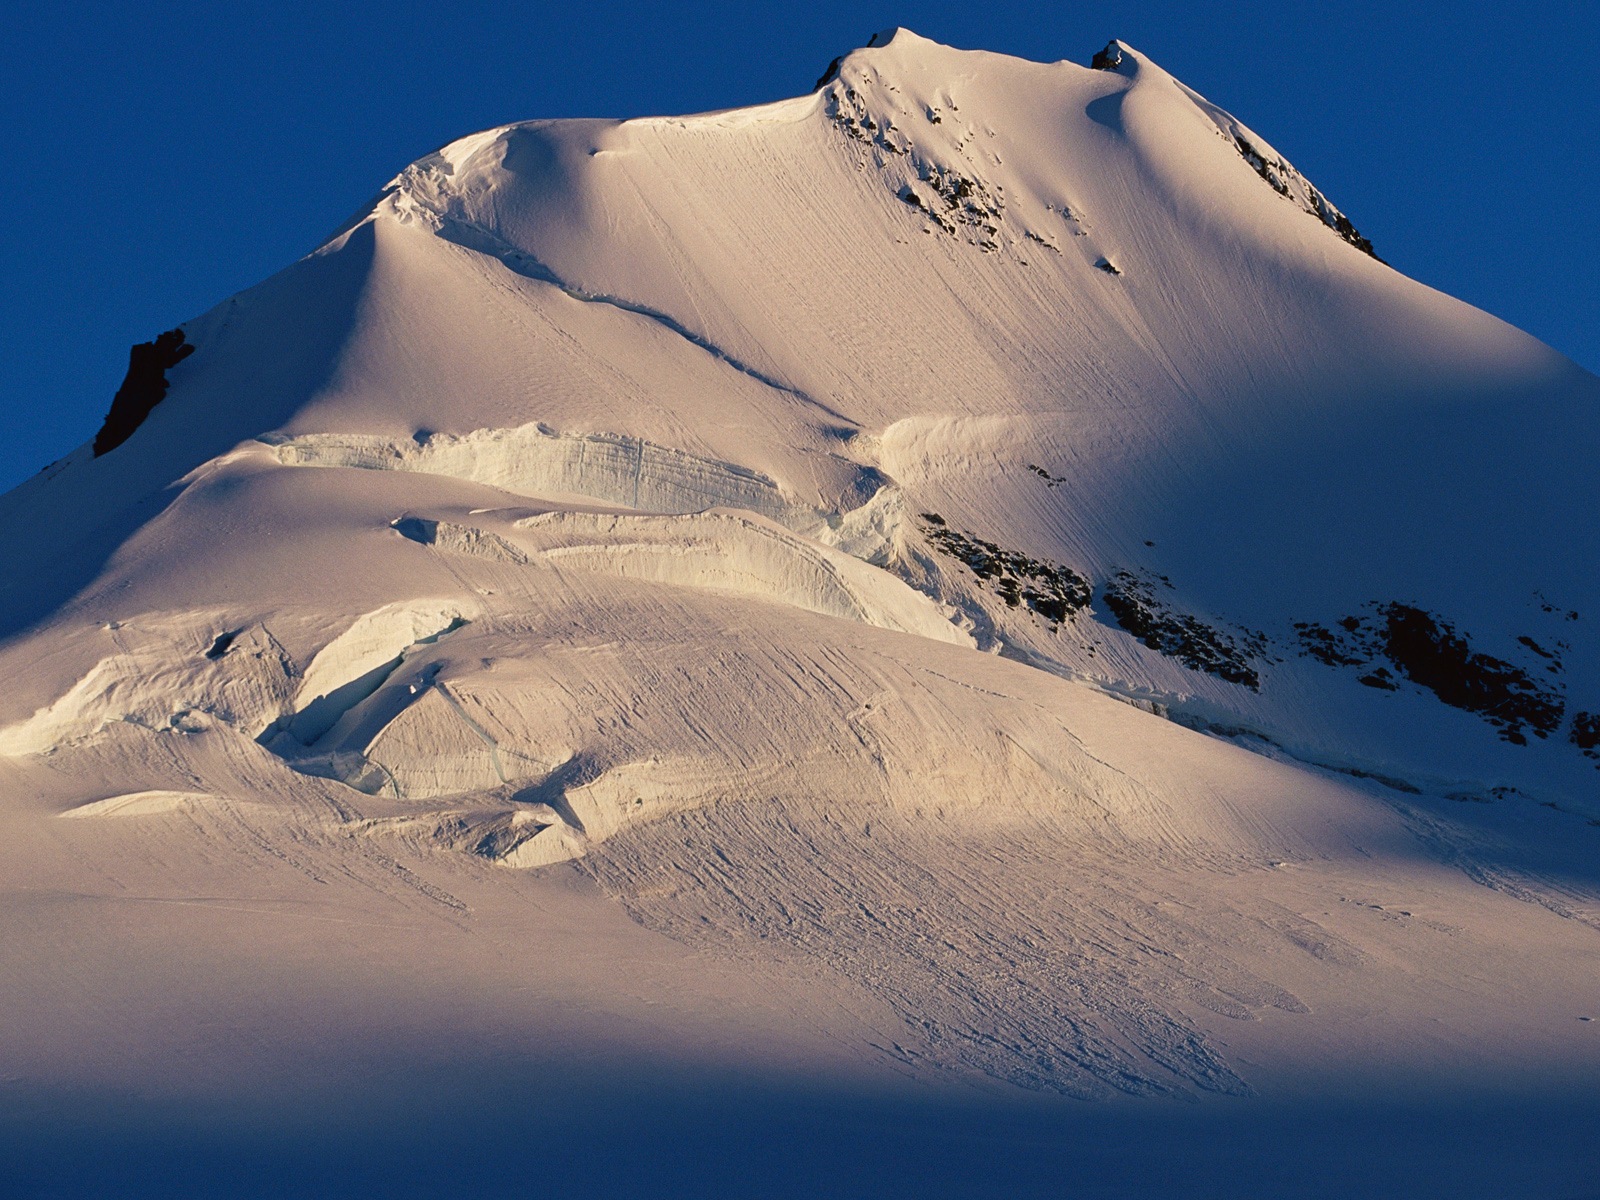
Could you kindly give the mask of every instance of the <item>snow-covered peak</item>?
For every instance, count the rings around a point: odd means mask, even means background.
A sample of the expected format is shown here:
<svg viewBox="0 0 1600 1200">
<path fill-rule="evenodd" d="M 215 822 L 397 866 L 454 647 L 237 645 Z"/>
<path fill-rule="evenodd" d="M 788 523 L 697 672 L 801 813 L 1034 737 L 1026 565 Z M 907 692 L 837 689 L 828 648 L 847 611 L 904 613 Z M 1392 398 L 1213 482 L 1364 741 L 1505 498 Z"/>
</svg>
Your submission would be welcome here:
<svg viewBox="0 0 1600 1200">
<path fill-rule="evenodd" d="M 1445 772 L 1458 756 L 1450 738 L 1400 740 L 1378 667 L 1392 630 L 1465 630 L 1489 640 L 1467 662 L 1557 678 L 1527 641 L 1556 654 L 1570 701 L 1536 687 L 1537 751 L 1507 751 L 1487 718 L 1451 711 L 1486 740 L 1481 775 L 1536 779 L 1569 792 L 1593 770 L 1569 732 L 1600 710 L 1600 671 L 1580 688 L 1584 655 L 1529 598 L 1537 588 L 1565 613 L 1599 607 L 1584 545 L 1552 546 L 1547 529 L 1589 530 L 1593 379 L 1528 337 L 1375 264 L 1344 216 L 1267 142 L 1120 41 L 1106 47 L 1104 70 L 952 49 L 899 29 L 843 57 L 816 93 L 757 107 L 679 117 L 521 122 L 461 138 L 403 170 L 372 208 L 314 256 L 182 328 L 194 352 L 150 384 L 165 395 L 123 445 L 86 464 L 74 462 L 9 501 L 14 511 L 44 502 L 54 523 L 98 528 L 118 502 L 245 462 L 404 471 L 509 493 L 677 515 L 714 507 L 745 509 L 896 571 L 963 615 L 980 642 L 1200 719 L 1256 729 L 1310 756 L 1346 755 L 1394 774 Z M 1328 690 L 1354 694 L 1345 728 L 1312 721 Z M 1543 499 L 1508 507 L 1499 479 Z M 1482 561 L 1499 563 L 1497 590 L 1478 578 Z"/>
<path fill-rule="evenodd" d="M 1131 49 L 1119 40 L 1114 39 L 1093 55 L 1090 65 L 1092 69 L 1132 74 L 1137 66 L 1137 57 Z"/>
<path fill-rule="evenodd" d="M 1591 895 L 1600 811 L 1600 381 L 1509 326 L 1407 279 L 1340 240 L 1342 216 L 1273 147 L 1119 41 L 1098 69 L 957 50 L 900 31 L 843 57 L 814 93 L 752 108 L 625 121 L 527 121 L 453 141 L 407 168 L 334 240 L 262 284 L 136 349 L 103 439 L 0 500 L 0 884 L 46 898 L 24 964 L 101 942 L 112 897 L 254 897 L 192 912 L 240 912 L 239 944 L 341 912 L 486 996 L 504 994 L 508 946 L 585 894 L 701 948 L 684 960 L 770 965 L 782 1013 L 845 1013 L 830 1045 L 893 1046 L 893 1070 L 957 1072 L 1085 1096 L 1197 1090 L 1242 1094 L 1248 1084 L 1191 1020 L 1225 1013 L 1335 1061 L 1314 1023 L 1349 1015 L 1352 1045 L 1370 1046 L 1375 995 L 1408 1063 L 1409 1046 L 1439 1044 L 1453 1071 L 1505 1031 L 1570 1057 L 1550 1015 L 1592 1000 L 1593 929 L 1559 943 L 1562 917 L 1600 923 Z M 105 986 L 76 997 L 96 1030 L 119 1001 L 126 956 L 23 974 Z M 1550 947 L 1536 990 L 1519 952 L 1485 975 L 1491 903 L 1509 912 L 1501 943 Z M 594 885 L 537 894 L 500 874 L 581 858 Z M 425 905 L 478 947 L 449 959 L 418 929 Z M 1544 861 L 1483 848 L 1536 827 L 1561 850 Z M 491 1044 L 553 1044 L 533 1004 L 528 1029 Z M 1519 996 L 1516 1019 L 1485 1023 L 1497 992 Z M 435 1055 L 451 1017 L 412 1021 Z M 794 980 L 844 979 L 794 1008 Z M 92 934 L 62 939 L 62 894 Z M 326 953 L 336 991 L 351 974 L 341 942 Z"/>
<path fill-rule="evenodd" d="M 894 48 L 904 51 L 911 49 L 917 44 L 930 45 L 938 45 L 929 39 L 924 38 L 907 29 L 897 26 L 892 26 L 874 33 L 866 43 L 866 48 Z"/>
<path fill-rule="evenodd" d="M 863 45 L 839 55 L 832 60 L 813 87 L 814 92 L 836 79 L 844 63 L 868 56 L 881 71 L 886 65 L 890 54 L 899 57 L 913 56 L 931 50 L 947 50 L 951 49 L 899 26 L 894 26 L 874 32 Z"/>
</svg>

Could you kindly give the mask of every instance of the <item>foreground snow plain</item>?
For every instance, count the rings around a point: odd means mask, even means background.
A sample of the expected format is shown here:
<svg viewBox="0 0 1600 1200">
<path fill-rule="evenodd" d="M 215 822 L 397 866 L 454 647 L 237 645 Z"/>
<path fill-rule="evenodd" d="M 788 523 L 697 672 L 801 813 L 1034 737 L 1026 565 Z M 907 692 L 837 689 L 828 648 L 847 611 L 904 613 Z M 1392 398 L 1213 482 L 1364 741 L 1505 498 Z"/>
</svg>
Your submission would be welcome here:
<svg viewBox="0 0 1600 1200">
<path fill-rule="evenodd" d="M 0 736 L 4 1133 L 31 1191 L 515 1193 L 551 1188 L 749 1194 L 1594 1195 L 1591 1119 L 1600 1095 L 1600 814 L 1584 719 L 1600 707 L 1594 568 L 1600 381 L 1511 327 L 1396 274 L 1267 142 L 1122 45 L 1092 69 L 951 50 L 898 30 L 845 57 L 813 95 L 755 109 L 643 121 L 531 122 L 468 137 L 411 166 L 315 254 L 181 328 L 195 352 L 170 370 L 171 392 L 119 448 L 77 452 L 1 500 L 14 567 L 0 594 Z"/>
</svg>

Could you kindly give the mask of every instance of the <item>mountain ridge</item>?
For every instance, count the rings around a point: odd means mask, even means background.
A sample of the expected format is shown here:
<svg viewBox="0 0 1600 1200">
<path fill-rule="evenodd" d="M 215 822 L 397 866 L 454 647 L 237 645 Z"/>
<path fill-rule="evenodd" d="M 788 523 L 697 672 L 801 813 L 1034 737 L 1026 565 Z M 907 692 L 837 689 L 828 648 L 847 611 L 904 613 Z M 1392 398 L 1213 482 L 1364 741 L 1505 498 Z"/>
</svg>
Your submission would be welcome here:
<svg viewBox="0 0 1600 1200">
<path fill-rule="evenodd" d="M 119 446 L 96 458 L 88 447 L 0 499 L 17 566 L 0 593 L 0 766 L 30 800 L 6 815 L 61 873 L 59 854 L 187 895 L 221 857 L 298 899 L 349 886 L 362 919 L 408 912 L 514 946 L 522 895 L 579 883 L 596 928 L 620 910 L 654 935 L 773 980 L 809 970 L 872 1015 L 840 1036 L 863 1068 L 1095 1098 L 1255 1095 L 1246 1041 L 1269 1082 L 1295 1076 L 1305 1029 L 1335 1046 L 1364 1047 L 1367 991 L 1393 1005 L 1384 1033 L 1421 1062 L 1565 1062 L 1571 1046 L 1524 984 L 1521 952 L 1547 951 L 1549 994 L 1577 1005 L 1595 955 L 1593 712 L 1600 711 L 1593 563 L 1600 381 L 1525 334 L 1396 273 L 1271 145 L 1120 42 L 1101 69 L 952 50 L 905 32 L 847 55 L 809 96 L 691 117 L 513 123 L 456 140 L 407 167 L 331 240 L 282 272 L 178 327 L 195 351 L 167 369 L 169 392 Z M 674 1004 L 693 1009 L 694 982 L 673 975 Z M 750 999 L 749 1020 L 764 1029 L 782 1016 Z"/>
<path fill-rule="evenodd" d="M 1246 596 L 1201 593 L 1168 619 L 1155 616 L 1153 592 L 1137 603 L 1118 600 L 1132 588 L 1167 588 L 1174 571 L 1143 543 L 1169 540 L 1133 535 L 1132 529 L 1062 536 L 1057 523 L 1126 504 L 1129 483 L 1147 484 L 1155 478 L 1124 466 L 1105 470 L 1118 456 L 1153 463 L 1165 460 L 1201 484 L 1207 455 L 1233 461 L 1232 471 L 1260 472 L 1264 465 L 1237 450 L 1262 442 L 1261 431 L 1277 424 L 1296 439 L 1321 425 L 1318 437 L 1371 436 L 1357 425 L 1340 434 L 1344 420 L 1326 399 L 1286 405 L 1270 393 L 1311 395 L 1330 391 L 1326 377 L 1307 388 L 1312 377 L 1344 374 L 1353 393 L 1373 388 L 1366 359 L 1378 343 L 1369 342 L 1355 360 L 1312 325 L 1261 317 L 1247 290 L 1220 291 L 1209 275 L 1248 272 L 1240 280 L 1286 269 L 1278 260 L 1292 246 L 1297 271 L 1321 275 L 1337 263 L 1324 288 L 1368 276 L 1333 247 L 1329 234 L 1353 240 L 1338 224 L 1347 220 L 1255 133 L 1184 87 L 1125 44 L 1114 41 L 1101 56 L 1117 55 L 1116 69 L 1096 71 L 1069 63 L 1025 64 L 982 53 L 951 51 L 901 29 L 841 58 L 836 78 L 810 97 L 687 118 L 647 118 L 634 121 L 570 121 L 517 123 L 456 140 L 397 175 L 363 216 L 306 260 L 306 270 L 365 255 L 350 240 L 370 241 L 374 274 L 345 272 L 362 304 L 394 305 L 417 328 L 406 295 L 427 296 L 442 285 L 460 292 L 460 310 L 476 317 L 428 354 L 433 376 L 426 387 L 414 371 L 385 381 L 386 362 L 415 360 L 414 351 L 330 345 L 335 369 L 315 368 L 290 386 L 306 398 L 290 421 L 237 424 L 213 443 L 220 449 L 229 437 L 269 434 L 293 439 L 303 431 L 373 435 L 374 429 L 391 428 L 396 447 L 445 431 L 459 438 L 481 429 L 518 427 L 529 414 L 564 432 L 616 435 L 680 449 L 710 461 L 743 461 L 787 491 L 820 489 L 802 503 L 843 511 L 882 484 L 919 468 L 896 463 L 902 441 L 915 446 L 927 425 L 925 394 L 936 372 L 1000 403 L 994 418 L 1018 423 L 983 452 L 989 454 L 1041 421 L 1058 423 L 1074 406 L 1100 426 L 1083 426 L 1084 417 L 1066 418 L 1113 453 L 1088 464 L 1103 480 L 1084 491 L 1081 472 L 1063 466 L 1082 451 L 1064 448 L 1053 470 L 1037 466 L 1048 441 L 1019 456 L 1041 471 L 1056 502 L 1045 526 L 1025 524 L 1011 533 L 989 516 L 964 521 L 949 509 L 969 501 L 930 495 L 923 509 L 955 518 L 967 537 L 1101 581 L 1124 580 L 1105 595 L 1103 611 L 1122 612 L 1137 628 L 1116 617 L 1110 627 L 1148 650 L 1188 644 L 1173 660 L 1192 672 L 1196 663 L 1229 661 L 1222 678 L 1259 682 L 1260 667 L 1245 664 L 1230 626 L 1250 631 L 1269 623 L 1280 654 L 1305 652 L 1300 627 L 1327 631 L 1365 605 L 1408 604 L 1470 630 L 1504 624 L 1503 614 L 1447 610 L 1472 590 L 1452 585 L 1428 594 L 1403 580 L 1374 580 L 1364 593 L 1348 592 L 1332 610 L 1306 602 L 1286 614 L 1262 613 Z M 753 205 L 744 184 L 733 190 L 674 184 L 682 215 L 656 214 L 627 163 L 660 156 L 731 153 L 738 157 L 776 138 L 792 144 L 800 162 L 814 163 L 817 135 L 826 136 L 825 162 L 847 167 L 848 193 L 867 206 L 876 237 L 886 239 L 866 277 L 852 253 L 833 257 L 834 278 L 826 283 L 792 261 L 783 268 L 792 276 L 776 296 L 752 292 L 744 270 L 752 254 L 783 262 L 762 232 L 745 227 L 736 212 Z M 1134 175 L 1155 203 L 1213 233 L 1218 212 L 1250 212 L 1250 222 L 1235 221 L 1228 236 L 1257 239 L 1199 265 L 1170 250 L 1145 267 L 1138 248 L 1148 220 L 1131 222 L 1115 192 L 1091 207 L 1068 197 L 1080 184 L 1059 180 L 1048 195 L 1035 178 L 1038 167 L 1006 168 L 1004 137 L 986 118 L 965 118 L 947 80 L 973 69 L 969 64 L 987 65 L 1000 86 L 990 86 L 1002 101 L 1019 86 L 1031 97 L 1024 108 L 1037 111 L 1036 92 L 1062 97 L 1050 122 L 1058 125 L 1078 108 L 1073 138 L 1119 161 L 1131 156 Z M 1438 304 L 1415 285 L 1381 273 L 1338 309 L 1352 336 L 1370 340 L 1373 326 L 1365 310 L 1387 308 L 1404 319 L 1388 322 L 1406 329 L 1405 344 L 1385 350 L 1392 368 L 1446 381 L 1422 383 L 1421 394 L 1470 395 L 1489 372 L 1526 377 L 1523 389 L 1551 391 L 1538 380 L 1543 371 L 1564 361 L 1511 330 L 1491 337 L 1498 323 L 1474 313 L 1470 338 L 1451 331 L 1466 310 Z M 484 327 L 512 330 L 521 320 L 472 281 L 486 265 L 515 281 L 511 291 L 546 288 L 599 314 L 575 337 L 603 339 L 608 346 L 632 345 L 632 407 L 599 398 L 594 388 L 614 367 L 567 355 L 569 378 L 589 380 L 583 403 L 558 402 L 580 425 L 550 424 L 551 409 L 528 408 L 504 389 L 507 381 L 548 370 L 551 360 L 537 353 L 525 368 L 507 364 L 487 378 L 450 343 L 480 346 L 471 353 L 480 363 L 505 353 L 506 338 L 484 340 Z M 1137 649 L 1119 679 L 1085 660 L 1085 653 L 1100 659 L 1104 645 L 1088 645 L 1064 652 L 1033 630 L 1021 635 L 994 634 L 992 645 L 1010 645 L 1075 676 L 1097 679 L 1115 693 L 1130 689 L 1170 708 L 1186 709 L 1191 718 L 1251 728 L 1315 760 L 1336 761 L 1342 758 L 1336 745 L 1308 746 L 1286 721 L 1255 715 L 1225 692 L 1209 692 L 1201 677 L 1152 668 Z M 837 291 L 856 297 L 842 312 L 870 313 L 877 322 L 897 310 L 874 276 L 923 277 L 913 290 L 933 294 L 960 286 L 963 305 L 999 304 L 1006 317 L 973 327 L 958 307 L 922 320 L 889 319 L 893 329 L 867 352 L 857 333 L 800 297 Z M 665 397 L 679 393 L 688 379 L 692 389 L 727 393 L 757 425 L 733 440 L 711 438 L 699 417 Z M 1003 591 L 1001 612 L 991 611 L 980 579 L 976 591 L 927 568 L 911 568 L 906 578 L 930 585 L 938 599 L 965 609 L 978 625 L 1000 630 L 1014 597 Z M 789 233 L 806 220 L 825 243 L 837 236 L 793 202 L 800 176 L 796 165 L 777 176 L 778 202 L 768 225 Z M 241 296 L 189 325 L 198 341 L 225 336 L 240 314 Z M 1060 336 L 1038 322 L 1043 311 L 1056 311 L 1076 322 L 1090 352 L 1067 350 Z M 1216 538 L 1189 536 L 1191 561 L 1182 563 L 1184 591 L 1215 586 L 1196 576 L 1215 573 L 1192 561 L 1194 550 L 1217 551 Z M 947 343 L 937 368 L 911 364 L 883 345 Z M 1524 621 L 1525 627 L 1506 628 L 1490 657 L 1502 663 L 1523 653 L 1516 639 L 1550 637 Z M 1390 776 L 1438 776 L 1439 769 L 1396 762 L 1392 750 L 1372 755 L 1366 766 Z M 459 260 L 411 240 L 404 230 L 418 230 L 473 257 L 465 274 Z M 1431 504 L 1411 491 L 1378 507 L 1390 513 L 1421 513 Z M 866 554 L 908 561 L 907 530 Z M 1192 171 L 1182 182 L 1190 193 L 1201 179 L 1202 202 L 1174 193 L 1171 160 Z M 1406 455 L 1428 454 L 1426 426 L 1400 434 Z M 1259 575 L 1274 556 L 1257 553 L 1242 561 L 1234 550 L 1233 570 Z M 1561 418 L 1580 441 L 1595 441 L 1592 418 Z M 1395 475 L 1417 468 L 1392 449 L 1368 447 L 1365 452 L 1385 454 Z M 1240 384 L 1239 368 L 1254 376 L 1273 358 L 1277 382 Z M 1374 551 L 1369 549 L 1340 565 L 1343 573 L 1370 572 Z M 1524 606 L 1531 605 L 1531 591 L 1564 585 L 1529 573 Z M 1263 265 L 1257 224 L 1291 236 L 1269 242 Z M 694 226 L 718 229 L 717 246 L 704 253 Z M 1356 546 L 1372 540 L 1371 530 L 1349 530 L 1332 536 Z M 1328 516 L 1321 538 L 1341 520 L 1326 494 L 1319 501 Z M 1236 397 L 1253 392 L 1254 416 L 1243 423 Z M 1273 538 L 1282 548 L 1309 535 L 1304 526 Z M 1426 351 L 1426 340 L 1442 337 L 1448 365 Z M 1594 392 L 1593 378 L 1564 363 L 1575 384 Z M 1316 295 L 1296 274 L 1296 306 L 1305 313 L 1306 295 Z M 1318 603 L 1329 580 L 1314 573 L 1306 578 Z M 936 254 L 909 253 L 912 239 L 932 239 Z M 1458 578 L 1459 566 L 1447 568 L 1436 558 L 1428 574 Z M 1413 548 L 1440 535 L 1418 530 L 1406 534 Z M 832 345 L 848 351 L 845 356 L 811 353 L 806 347 Z M 352 366 L 364 352 L 377 365 L 375 375 Z M 1419 406 L 1408 400 L 1393 413 L 1411 421 Z M 1481 455 L 1486 439 L 1471 435 L 1466 453 Z M 1099 217 L 1107 204 L 1119 229 L 1110 231 Z M 1312 476 L 1326 471 L 1318 455 L 1306 462 Z M 1575 712 L 1595 703 L 1585 695 L 1572 700 Z M 470 410 L 450 397 L 474 393 Z M 997 287 L 1026 299 L 1022 310 Z M 1063 411 L 1056 389 L 1075 397 Z M 353 394 L 339 379 L 362 379 Z M 1375 512 L 1368 522 L 1378 526 L 1391 518 Z M 1543 665 L 1529 654 L 1523 672 Z M 1021 376 L 1012 363 L 1037 364 Z M 727 244 L 746 247 L 727 260 Z M 1417 388 L 1400 380 L 1396 396 Z M 1174 441 L 1199 436 L 1190 449 Z M 343 317 L 321 324 L 336 331 Z M 1187 310 L 1190 294 L 1202 307 Z M 1397 549 L 1376 551 L 1393 560 Z M 1235 651 L 1218 649 L 1231 638 Z M 1461 414 L 1474 417 L 1471 400 Z M 1330 667 L 1327 655 L 1311 660 Z M 1581 608 L 1572 594 L 1566 607 Z M 1093 399 L 1102 388 L 1109 401 Z"/>
</svg>

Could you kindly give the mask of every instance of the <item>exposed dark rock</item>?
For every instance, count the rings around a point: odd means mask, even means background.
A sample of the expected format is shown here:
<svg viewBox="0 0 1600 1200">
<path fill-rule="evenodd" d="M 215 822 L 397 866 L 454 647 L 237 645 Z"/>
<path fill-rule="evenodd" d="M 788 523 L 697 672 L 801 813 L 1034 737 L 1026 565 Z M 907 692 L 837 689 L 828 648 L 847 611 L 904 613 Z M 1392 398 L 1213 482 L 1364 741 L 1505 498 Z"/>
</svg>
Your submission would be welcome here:
<svg viewBox="0 0 1600 1200">
<path fill-rule="evenodd" d="M 1121 275 L 1122 271 L 1112 262 L 1108 258 L 1100 257 L 1095 264 L 1096 268 L 1106 273 L 1114 276 Z"/>
<path fill-rule="evenodd" d="M 910 142 L 887 121 L 882 126 L 874 119 L 860 94 L 842 82 L 829 89 L 826 106 L 827 115 L 846 136 L 867 146 L 873 146 L 889 154 L 902 155 L 909 153 Z"/>
<path fill-rule="evenodd" d="M 1321 214 L 1324 220 L 1345 241 L 1379 262 L 1386 262 L 1376 252 L 1371 241 L 1363 235 L 1343 213 L 1330 208 Z M 1315 198 L 1326 205 L 1324 198 L 1314 191 Z"/>
<path fill-rule="evenodd" d="M 838 77 L 839 68 L 842 61 L 842 56 L 836 56 L 829 64 L 825 71 L 813 85 L 812 92 L 820 91 L 823 87 Z"/>
<path fill-rule="evenodd" d="M 1325 627 L 1309 622 L 1296 622 L 1293 627 L 1301 644 L 1303 653 L 1330 666 L 1362 665 L 1368 658 L 1353 652 L 1347 646 L 1344 639 Z"/>
<path fill-rule="evenodd" d="M 208 659 L 213 660 L 221 658 L 228 652 L 240 631 L 236 630 L 223 633 L 217 636 L 204 656 Z"/>
<path fill-rule="evenodd" d="M 933 160 L 914 146 L 911 138 L 888 117 L 875 118 L 862 95 L 842 79 L 835 78 L 818 84 L 826 87 L 825 110 L 828 117 L 845 136 L 873 155 L 880 170 L 888 161 L 883 155 L 912 156 L 919 183 L 908 185 L 886 180 L 895 196 L 947 233 L 963 237 L 970 244 L 990 253 L 1000 250 L 999 231 L 1005 208 L 1004 189 Z M 929 121 L 939 123 L 938 112 L 929 109 Z"/>
<path fill-rule="evenodd" d="M 1531 637 L 1524 635 L 1517 638 L 1518 643 L 1523 645 L 1541 657 L 1556 662 L 1559 667 L 1559 659 L 1557 654 L 1544 648 Z"/>
<path fill-rule="evenodd" d="M 1191 669 L 1207 673 L 1257 691 L 1261 682 L 1251 660 L 1265 654 L 1266 637 L 1258 633 L 1245 633 L 1242 639 L 1246 644 L 1188 614 L 1170 608 L 1157 600 L 1154 582 L 1126 571 L 1118 572 L 1102 591 L 1106 607 L 1121 627 L 1151 649 L 1176 660 Z"/>
<path fill-rule="evenodd" d="M 929 161 L 918 161 L 917 166 L 920 181 L 943 203 L 929 203 L 922 206 L 926 215 L 948 233 L 957 234 L 965 230 L 972 236 L 974 243 L 987 250 L 999 249 L 996 239 L 1006 203 L 998 188 L 992 188 L 983 181 Z"/>
<path fill-rule="evenodd" d="M 1290 195 L 1290 189 L 1282 172 L 1288 167 L 1279 159 L 1269 159 L 1246 138 L 1236 134 L 1235 139 L 1236 146 L 1244 160 L 1278 193 L 1286 197 Z"/>
<path fill-rule="evenodd" d="M 1568 739 L 1588 758 L 1600 760 L 1600 713 L 1581 711 L 1574 714 Z"/>
<path fill-rule="evenodd" d="M 1357 681 L 1363 685 L 1381 690 L 1392 691 L 1398 691 L 1398 686 L 1391 672 L 1387 668 L 1379 667 L 1367 674 L 1359 677 Z"/>
<path fill-rule="evenodd" d="M 1572 610 L 1564 610 L 1552 604 L 1542 592 L 1534 592 L 1535 598 L 1539 600 L 1541 609 L 1545 614 L 1561 615 L 1566 621 L 1578 621 L 1579 613 Z"/>
<path fill-rule="evenodd" d="M 1235 133 L 1234 140 L 1239 153 L 1264 181 L 1283 197 L 1294 199 L 1289 180 L 1297 177 L 1307 193 L 1307 199 L 1300 205 L 1306 212 L 1320 220 L 1348 243 L 1380 262 L 1384 261 L 1376 253 L 1370 241 L 1360 233 L 1343 213 L 1331 204 L 1319 190 L 1282 159 L 1268 156 L 1241 134 Z"/>
<path fill-rule="evenodd" d="M 1055 476 L 1048 471 L 1034 464 L 1026 464 L 1027 469 L 1043 480 L 1048 488 L 1054 488 L 1067 481 L 1065 477 Z"/>
<path fill-rule="evenodd" d="M 152 342 L 136 344 L 131 348 L 129 369 L 121 386 L 113 399 L 110 410 L 93 442 L 93 455 L 98 457 L 118 447 L 130 437 L 166 395 L 169 387 L 166 372 L 194 352 L 194 346 L 187 344 L 182 330 L 174 329 L 161 334 Z"/>
<path fill-rule="evenodd" d="M 422 518 L 408 516 L 397 519 L 391 523 L 391 527 L 403 537 L 423 545 L 434 545 L 437 539 L 438 522 Z"/>
<path fill-rule="evenodd" d="M 1375 632 L 1384 655 L 1408 679 L 1434 693 L 1443 703 L 1478 714 L 1499 728 L 1502 738 L 1515 744 L 1525 744 L 1524 728 L 1543 738 L 1560 727 L 1566 706 L 1560 694 L 1542 688 L 1529 674 L 1513 664 L 1484 653 L 1473 651 L 1467 639 L 1437 616 L 1410 605 L 1389 602 L 1375 610 L 1381 623 Z"/>
<path fill-rule="evenodd" d="M 1094 592 L 1088 579 L 1069 568 L 1001 548 L 997 544 L 951 529 L 938 513 L 923 513 L 922 518 L 924 532 L 929 542 L 942 552 L 963 562 L 976 576 L 994 589 L 1009 607 L 1025 606 L 1046 619 L 1058 625 L 1088 606 Z"/>
<path fill-rule="evenodd" d="M 1559 683 L 1538 681 L 1526 668 L 1473 649 L 1466 638 L 1441 617 L 1404 603 L 1390 602 L 1369 604 L 1373 616 L 1343 616 L 1332 629 L 1304 621 L 1294 625 L 1303 653 L 1330 666 L 1364 667 L 1381 658 L 1408 680 L 1432 692 L 1443 703 L 1479 715 L 1498 729 L 1501 737 L 1514 744 L 1526 744 L 1526 731 L 1543 739 L 1560 727 L 1566 705 Z M 1556 676 L 1563 672 L 1558 641 L 1554 650 L 1523 634 L 1516 642 L 1544 660 L 1543 670 Z M 1358 682 L 1381 690 L 1398 690 L 1398 679 L 1386 666 L 1378 666 L 1359 677 Z"/>
<path fill-rule="evenodd" d="M 1116 41 L 1112 41 L 1104 48 L 1093 55 L 1090 65 L 1092 69 L 1114 71 L 1123 63 L 1122 48 Z"/>
</svg>

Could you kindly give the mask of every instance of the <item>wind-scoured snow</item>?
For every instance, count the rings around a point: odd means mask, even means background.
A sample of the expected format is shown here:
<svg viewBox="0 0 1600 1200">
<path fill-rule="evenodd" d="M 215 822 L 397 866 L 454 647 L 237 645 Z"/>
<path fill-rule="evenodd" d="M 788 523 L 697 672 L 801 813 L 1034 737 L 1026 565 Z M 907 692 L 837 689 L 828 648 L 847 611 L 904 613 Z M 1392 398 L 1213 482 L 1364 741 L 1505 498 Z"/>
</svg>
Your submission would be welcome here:
<svg viewBox="0 0 1600 1200">
<path fill-rule="evenodd" d="M 825 514 L 786 497 L 772 480 L 733 464 L 715 462 L 625 436 L 588 435 L 563 437 L 538 425 L 508 430 L 480 430 L 464 436 L 422 435 L 398 444 L 374 438 L 310 435 L 277 444 L 278 458 L 286 464 L 417 471 L 486 483 L 520 495 L 535 497 L 579 496 L 650 512 L 691 513 L 720 505 L 750 510 L 799 527 L 815 526 Z"/>
<path fill-rule="evenodd" d="M 114 796 L 81 805 L 61 813 L 63 817 L 77 819 L 115 817 L 120 818 L 169 813 L 209 802 L 213 798 L 205 794 L 174 791 L 153 790 Z"/>
</svg>

